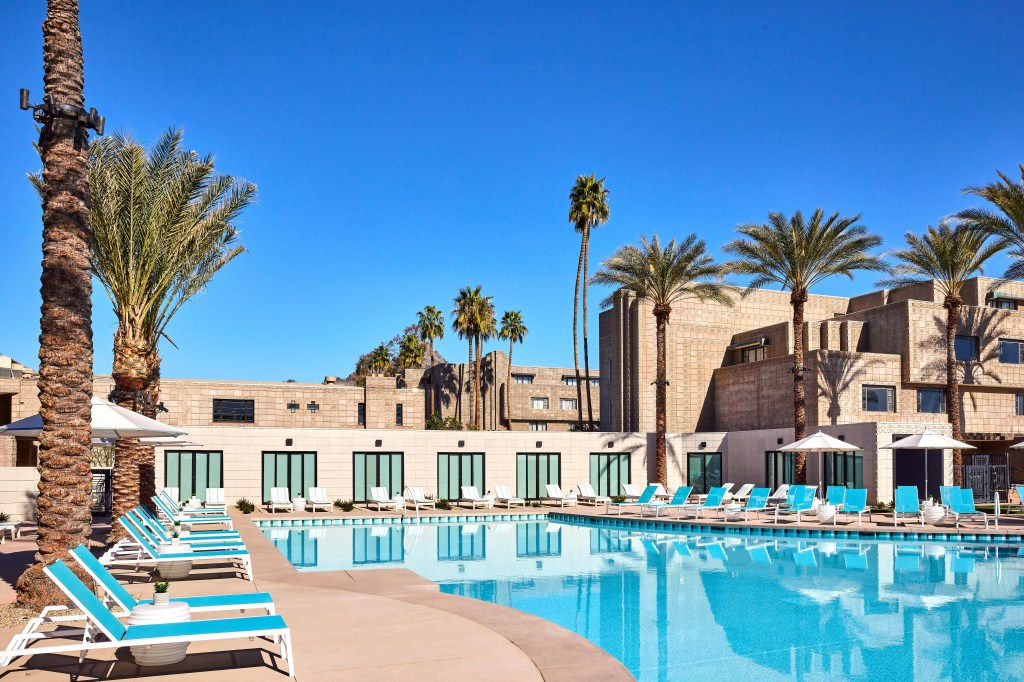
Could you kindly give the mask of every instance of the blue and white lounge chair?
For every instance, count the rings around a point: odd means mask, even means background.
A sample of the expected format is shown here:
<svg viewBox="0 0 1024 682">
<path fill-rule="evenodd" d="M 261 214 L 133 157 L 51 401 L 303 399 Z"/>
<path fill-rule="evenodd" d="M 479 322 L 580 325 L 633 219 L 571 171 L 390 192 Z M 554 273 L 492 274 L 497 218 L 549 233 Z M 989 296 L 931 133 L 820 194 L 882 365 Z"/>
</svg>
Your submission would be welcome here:
<svg viewBox="0 0 1024 682">
<path fill-rule="evenodd" d="M 160 512 L 173 523 L 176 522 L 185 527 L 189 527 L 201 525 L 224 525 L 233 531 L 233 523 L 231 517 L 225 514 L 213 514 L 193 515 L 182 513 L 173 509 L 161 495 L 156 495 L 151 498 Z"/>
<path fill-rule="evenodd" d="M 58 560 L 43 570 L 83 614 L 89 625 L 83 630 L 71 631 L 83 638 L 79 641 L 56 645 L 28 646 L 34 643 L 57 639 L 68 639 L 70 633 L 64 630 L 16 635 L 6 651 L 0 651 L 0 665 L 7 665 L 16 658 L 48 653 L 80 653 L 79 661 L 84 660 L 86 652 L 93 650 L 188 642 L 267 637 L 279 642 L 281 658 L 288 662 L 288 674 L 294 676 L 294 658 L 290 631 L 281 615 L 270 615 L 125 626 L 118 619 L 62 561 Z"/>
<path fill-rule="evenodd" d="M 127 616 L 136 605 L 152 603 L 152 600 L 136 600 L 83 544 L 71 550 L 71 555 L 92 578 L 114 604 L 126 612 L 122 616 Z M 269 615 L 275 614 L 275 608 L 271 594 L 264 592 L 250 592 L 245 593 L 173 598 L 169 601 L 187 603 L 193 612 L 257 609 L 262 609 Z"/>
<path fill-rule="evenodd" d="M 186 552 L 160 552 L 144 531 L 137 526 L 135 521 L 123 514 L 118 520 L 125 528 L 136 543 L 134 551 L 127 552 L 127 556 L 117 545 L 100 559 L 102 564 L 109 565 L 132 565 L 137 572 L 144 565 L 156 565 L 172 561 L 196 561 L 209 559 L 239 563 L 249 581 L 253 580 L 252 564 L 249 552 L 243 548 L 208 551 L 196 549 Z"/>
<path fill-rule="evenodd" d="M 956 486 L 940 486 L 940 503 L 945 509 L 947 515 L 948 515 L 952 502 L 952 492 L 959 488 Z"/>
<path fill-rule="evenodd" d="M 961 517 L 981 517 L 985 524 L 985 528 L 988 529 L 988 514 L 976 510 L 973 489 L 969 488 L 961 488 L 952 492 L 950 513 L 955 516 L 956 526 L 958 529 Z"/>
<path fill-rule="evenodd" d="M 195 538 L 225 540 L 240 539 L 240 534 L 236 530 L 215 529 L 199 530 L 190 526 L 184 529 L 189 531 L 190 537 Z M 133 511 L 146 520 L 148 526 L 152 528 L 160 527 L 163 528 L 164 524 L 148 507 L 141 505 Z"/>
<path fill-rule="evenodd" d="M 767 510 L 767 502 L 771 492 L 769 488 L 753 488 L 748 492 L 746 505 L 741 508 L 734 504 L 727 506 L 724 516 L 724 520 L 728 521 L 731 516 L 737 519 L 739 514 L 743 512 L 744 521 L 749 521 L 749 514 L 752 512 L 758 515 Z"/>
<path fill-rule="evenodd" d="M 170 507 L 172 509 L 185 516 L 204 516 L 217 514 L 222 515 L 226 514 L 226 505 L 207 505 L 199 508 L 181 507 L 177 499 L 171 496 L 168 489 L 164 488 L 159 494 Z"/>
<path fill-rule="evenodd" d="M 837 510 L 836 514 L 833 518 L 833 525 L 836 525 L 836 521 L 840 514 L 851 515 L 856 514 L 858 525 L 862 525 L 862 516 L 865 512 L 869 514 L 869 522 L 871 519 L 871 512 L 870 508 L 867 504 L 867 489 L 845 489 L 844 502 L 842 508 Z"/>
<path fill-rule="evenodd" d="M 699 504 L 689 505 L 684 505 L 676 507 L 677 511 L 677 517 L 681 517 L 683 513 L 693 513 L 695 518 L 699 516 L 703 517 L 705 511 L 711 511 L 724 510 L 724 498 L 729 486 L 719 486 L 709 490 L 703 502 Z"/>
<path fill-rule="evenodd" d="M 780 505 L 775 508 L 774 522 L 778 523 L 780 516 L 783 516 L 795 514 L 797 523 L 801 522 L 802 514 L 811 513 L 813 510 L 816 487 L 810 486 L 793 485 L 789 488 L 793 498 L 791 505 Z"/>
<path fill-rule="evenodd" d="M 658 485 L 648 485 L 636 501 L 612 502 L 610 501 L 605 503 L 605 514 L 610 513 L 610 508 L 615 507 L 617 511 L 617 515 L 621 515 L 621 510 L 626 507 L 634 507 L 638 506 L 642 507 L 649 504 L 653 500 L 658 489 Z"/>
<path fill-rule="evenodd" d="M 918 494 L 918 490 L 916 486 L 899 486 L 896 490 L 896 495 L 894 513 L 894 527 L 899 523 L 901 514 L 904 518 L 910 516 L 914 517 L 920 521 L 921 525 L 924 525 L 924 517 L 923 512 L 920 508 L 920 504 Z"/>
<path fill-rule="evenodd" d="M 240 536 L 206 537 L 199 532 L 194 533 L 190 531 L 188 537 L 178 539 L 192 546 L 204 549 L 235 548 L 245 548 Z M 150 542 L 156 546 L 162 543 L 172 543 L 173 535 L 169 534 L 160 524 L 152 522 L 137 509 L 126 513 L 141 531 L 149 536 Z"/>
<path fill-rule="evenodd" d="M 827 504 L 834 506 L 838 509 L 843 506 L 847 489 L 845 486 L 828 486 L 826 490 L 826 498 Z"/>
<path fill-rule="evenodd" d="M 640 512 L 642 518 L 646 509 L 650 509 L 654 511 L 655 517 L 658 517 L 661 509 L 685 506 L 687 499 L 692 491 L 692 486 L 679 486 L 673 496 L 668 502 L 663 502 L 654 498 L 650 503 L 640 506 Z"/>
</svg>

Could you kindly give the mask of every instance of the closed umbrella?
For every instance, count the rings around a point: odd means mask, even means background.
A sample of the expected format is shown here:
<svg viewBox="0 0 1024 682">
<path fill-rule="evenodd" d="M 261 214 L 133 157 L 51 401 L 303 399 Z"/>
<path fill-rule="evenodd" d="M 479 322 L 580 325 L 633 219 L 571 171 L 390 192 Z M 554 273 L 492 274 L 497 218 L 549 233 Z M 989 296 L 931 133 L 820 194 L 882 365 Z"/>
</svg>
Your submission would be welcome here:
<svg viewBox="0 0 1024 682">
<path fill-rule="evenodd" d="M 924 450 L 925 478 L 925 485 L 924 496 L 928 498 L 928 450 L 963 449 L 976 449 L 972 446 L 944 435 L 926 429 L 921 433 L 912 435 L 881 447 L 880 449 L 901 449 Z"/>
<path fill-rule="evenodd" d="M 91 423 L 93 439 L 110 439 L 179 436 L 187 432 L 182 428 L 165 424 L 99 398 L 93 397 Z M 42 430 L 42 416 L 37 414 L 0 427 L 0 434 L 21 437 L 38 437 Z"/>
<path fill-rule="evenodd" d="M 819 455 L 819 495 L 822 491 L 822 475 L 823 469 L 822 462 L 823 452 L 827 451 L 834 452 L 851 452 L 863 449 L 819 431 L 814 434 L 789 445 L 779 448 L 779 451 L 790 452 L 812 452 L 817 451 Z"/>
</svg>

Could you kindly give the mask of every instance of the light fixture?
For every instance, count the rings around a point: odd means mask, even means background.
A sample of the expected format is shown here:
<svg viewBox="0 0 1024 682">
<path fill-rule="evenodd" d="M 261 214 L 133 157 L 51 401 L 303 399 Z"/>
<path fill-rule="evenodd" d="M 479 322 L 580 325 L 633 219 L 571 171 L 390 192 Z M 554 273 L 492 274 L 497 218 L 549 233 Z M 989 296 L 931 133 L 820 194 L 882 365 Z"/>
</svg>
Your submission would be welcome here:
<svg viewBox="0 0 1024 682">
<path fill-rule="evenodd" d="M 699 449 L 704 449 L 707 447 L 707 443 L 705 441 L 701 441 L 698 446 Z"/>
<path fill-rule="evenodd" d="M 381 447 L 382 445 L 382 441 L 381 439 L 377 439 L 376 441 L 375 439 L 375 447 Z"/>
<path fill-rule="evenodd" d="M 105 117 L 99 115 L 95 108 L 91 108 L 87 111 L 83 108 L 68 104 L 61 104 L 54 101 L 50 95 L 45 95 L 42 104 L 31 104 L 29 100 L 30 94 L 27 89 L 20 89 L 20 109 L 25 110 L 32 110 L 34 121 L 45 125 L 55 118 L 64 118 L 77 120 L 78 124 L 86 128 L 95 130 L 99 136 L 103 136 L 105 127 Z"/>
<path fill-rule="evenodd" d="M 784 441 L 785 440 L 781 437 L 777 438 L 777 443 L 778 445 L 782 445 Z"/>
<path fill-rule="evenodd" d="M 314 414 L 319 410 L 319 405 L 314 401 L 312 401 L 306 405 L 310 413 Z"/>
<path fill-rule="evenodd" d="M 293 400 L 287 404 L 287 408 L 290 412 L 295 413 L 300 407 L 299 403 Z"/>
<path fill-rule="evenodd" d="M 465 441 L 463 440 L 459 440 L 458 443 L 458 447 L 460 447 L 460 448 L 465 446 Z"/>
<path fill-rule="evenodd" d="M 536 446 L 537 448 L 541 448 L 543 444 L 542 445 L 542 441 L 536 441 Z"/>
<path fill-rule="evenodd" d="M 838 437 L 839 440 L 845 440 L 845 436 L 844 434 L 840 434 Z"/>
<path fill-rule="evenodd" d="M 614 447 L 614 442 L 608 442 L 606 447 L 610 449 Z"/>
<path fill-rule="evenodd" d="M 291 438 L 286 438 L 285 441 L 285 446 L 290 448 L 293 444 L 293 439 Z"/>
</svg>

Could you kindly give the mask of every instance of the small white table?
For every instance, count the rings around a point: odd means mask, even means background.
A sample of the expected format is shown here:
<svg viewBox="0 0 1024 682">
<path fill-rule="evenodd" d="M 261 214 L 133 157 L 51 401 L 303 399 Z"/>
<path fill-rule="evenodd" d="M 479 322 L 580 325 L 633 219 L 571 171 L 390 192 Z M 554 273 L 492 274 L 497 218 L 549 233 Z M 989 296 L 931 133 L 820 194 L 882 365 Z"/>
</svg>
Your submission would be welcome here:
<svg viewBox="0 0 1024 682">
<path fill-rule="evenodd" d="M 0 545 L 5 544 L 5 532 L 9 532 L 12 540 L 20 538 L 20 527 L 19 522 L 0 522 Z"/>
<path fill-rule="evenodd" d="M 306 499 L 303 497 L 296 497 L 292 499 L 293 511 L 301 511 L 305 510 L 306 504 Z"/>
<path fill-rule="evenodd" d="M 837 510 L 835 506 L 827 504 L 817 506 L 816 513 L 818 521 L 823 524 L 831 523 L 834 521 Z"/>
<path fill-rule="evenodd" d="M 932 525 L 936 525 L 944 519 L 946 515 L 945 508 L 940 505 L 923 505 L 922 510 L 925 522 Z"/>
<path fill-rule="evenodd" d="M 191 620 L 191 611 L 189 606 L 182 602 L 171 602 L 165 605 L 147 604 L 138 604 L 133 608 L 127 621 L 127 625 L 135 625 L 182 622 Z M 158 644 L 129 647 L 137 664 L 141 666 L 157 666 L 174 664 L 183 660 L 190 642 Z"/>
<path fill-rule="evenodd" d="M 168 580 L 176 580 L 185 578 L 190 572 L 194 563 L 189 559 L 180 559 L 182 560 L 162 562 L 158 564 L 158 568 L 161 578 Z M 179 542 L 178 544 L 168 543 L 161 543 L 158 548 L 158 554 L 192 554 L 191 546 L 187 543 Z"/>
<path fill-rule="evenodd" d="M 192 497 L 186 502 L 185 507 L 188 509 L 193 509 L 193 510 L 202 508 L 202 502 L 196 497 Z"/>
<path fill-rule="evenodd" d="M 404 510 L 405 506 L 405 498 L 401 495 L 397 495 L 392 498 L 392 501 L 395 505 L 395 511 Z"/>
</svg>

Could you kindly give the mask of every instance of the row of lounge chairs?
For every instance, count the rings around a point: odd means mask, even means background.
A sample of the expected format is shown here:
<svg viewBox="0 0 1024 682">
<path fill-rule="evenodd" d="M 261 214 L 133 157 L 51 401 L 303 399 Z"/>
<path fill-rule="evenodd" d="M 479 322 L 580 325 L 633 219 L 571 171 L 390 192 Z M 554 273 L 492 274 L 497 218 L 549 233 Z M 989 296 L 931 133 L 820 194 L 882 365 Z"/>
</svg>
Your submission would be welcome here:
<svg viewBox="0 0 1024 682">
<path fill-rule="evenodd" d="M 291 633 L 283 618 L 277 614 L 272 595 L 264 592 L 246 592 L 175 598 L 169 601 L 187 605 L 192 613 L 261 610 L 265 615 L 220 617 L 179 622 L 127 625 L 122 622 L 139 606 L 153 604 L 152 600 L 136 600 L 108 568 L 127 565 L 136 569 L 173 560 L 235 562 L 251 582 L 252 571 L 249 553 L 222 506 L 210 505 L 197 509 L 181 509 L 171 491 L 163 491 L 152 499 L 159 513 L 155 514 L 143 505 L 119 518 L 129 535 L 98 559 L 83 544 L 70 551 L 70 558 L 78 567 L 78 575 L 61 559 L 43 569 L 45 573 L 68 599 L 68 603 L 46 606 L 0 653 L 0 666 L 5 666 L 22 657 L 58 653 L 78 653 L 81 663 L 89 651 L 208 641 L 266 638 L 279 645 L 281 659 L 287 662 L 289 677 L 295 675 Z M 171 531 L 188 527 L 189 553 L 173 550 Z M 81 580 L 82 573 L 95 582 L 95 592 Z"/>
</svg>

